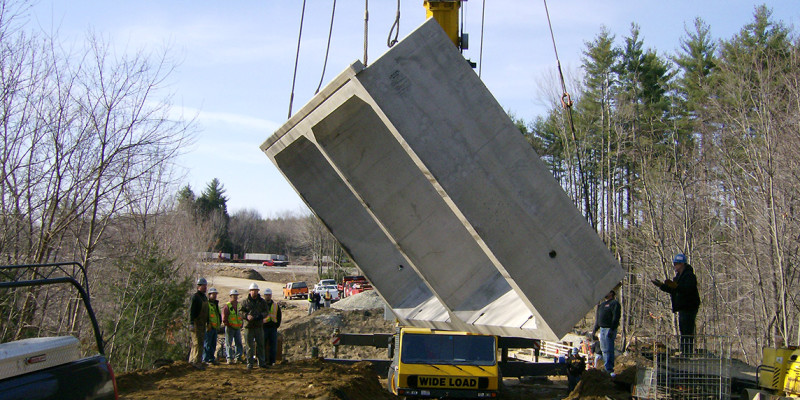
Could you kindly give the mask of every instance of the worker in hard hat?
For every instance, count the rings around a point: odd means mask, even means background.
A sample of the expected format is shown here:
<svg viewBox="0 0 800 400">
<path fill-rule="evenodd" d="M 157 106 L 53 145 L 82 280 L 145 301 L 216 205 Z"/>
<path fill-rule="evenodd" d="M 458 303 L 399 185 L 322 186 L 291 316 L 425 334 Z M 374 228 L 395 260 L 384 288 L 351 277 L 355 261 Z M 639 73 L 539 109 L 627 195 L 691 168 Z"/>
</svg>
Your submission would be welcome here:
<svg viewBox="0 0 800 400">
<path fill-rule="evenodd" d="M 678 313 L 678 321 L 680 336 L 680 351 L 684 354 L 691 354 L 694 350 L 694 341 L 696 317 L 698 313 L 701 302 L 697 285 L 697 279 L 692 266 L 688 262 L 686 255 L 682 253 L 674 255 L 673 262 L 673 267 L 676 274 L 674 279 L 662 281 L 658 280 L 650 281 L 661 290 L 670 294 L 673 313 Z"/>
<path fill-rule="evenodd" d="M 218 293 L 217 289 L 212 287 L 208 291 L 208 322 L 204 339 L 204 348 L 203 361 L 204 363 L 217 365 L 218 363 L 216 359 L 217 337 L 221 326 L 221 314 L 219 306 L 219 302 L 217 299 Z"/>
<path fill-rule="evenodd" d="M 240 307 L 240 314 L 243 318 L 245 333 L 245 341 L 247 345 L 247 368 L 252 369 L 255 362 L 257 359 L 259 367 L 266 368 L 266 361 L 264 351 L 264 332 L 263 328 L 265 317 L 267 313 L 267 302 L 259 295 L 259 288 L 256 283 L 252 283 L 249 288 L 249 292 L 248 296 L 242 303 Z"/>
<path fill-rule="evenodd" d="M 575 388 L 580 380 L 581 375 L 585 371 L 586 367 L 585 359 L 581 356 L 577 347 L 571 349 L 569 356 L 566 358 L 568 383 L 568 391 L 571 393 Z"/>
<path fill-rule="evenodd" d="M 308 301 L 308 315 L 311 315 L 317 308 L 317 302 L 314 293 L 308 293 L 307 299 Z"/>
<path fill-rule="evenodd" d="M 238 298 L 239 294 L 237 289 L 230 290 L 230 299 L 222 308 L 222 322 L 224 326 L 225 334 L 225 345 L 227 364 L 234 364 L 242 359 L 243 349 L 241 335 L 241 329 L 243 325 L 243 321 L 239 314 L 239 305 Z"/>
<path fill-rule="evenodd" d="M 270 288 L 266 288 L 264 291 L 264 299 L 267 305 L 267 310 L 263 325 L 265 345 L 268 347 L 267 358 L 268 365 L 272 365 L 276 362 L 278 341 L 278 328 L 280 325 L 282 316 L 280 308 L 276 302 L 272 300 L 272 292 Z"/>
<path fill-rule="evenodd" d="M 192 346 L 190 352 L 189 363 L 199 369 L 203 369 L 202 358 L 203 348 L 209 315 L 208 299 L 206 295 L 207 287 L 207 283 L 206 279 L 201 277 L 197 281 L 197 290 L 192 296 L 190 302 L 189 328 L 191 333 Z"/>
</svg>

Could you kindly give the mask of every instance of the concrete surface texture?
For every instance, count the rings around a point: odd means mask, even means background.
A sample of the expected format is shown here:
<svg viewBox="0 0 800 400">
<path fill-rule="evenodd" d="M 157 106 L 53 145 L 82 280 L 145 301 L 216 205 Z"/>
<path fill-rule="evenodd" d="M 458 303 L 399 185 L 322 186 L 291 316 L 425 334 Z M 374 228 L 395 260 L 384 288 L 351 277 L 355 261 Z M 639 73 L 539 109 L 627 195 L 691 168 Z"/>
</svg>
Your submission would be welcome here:
<svg viewBox="0 0 800 400">
<path fill-rule="evenodd" d="M 345 70 L 260 146 L 351 256 L 403 324 L 556 340 L 564 335 L 622 279 L 622 269 L 502 109 L 434 20 L 429 20 L 366 68 L 358 61 Z"/>
</svg>

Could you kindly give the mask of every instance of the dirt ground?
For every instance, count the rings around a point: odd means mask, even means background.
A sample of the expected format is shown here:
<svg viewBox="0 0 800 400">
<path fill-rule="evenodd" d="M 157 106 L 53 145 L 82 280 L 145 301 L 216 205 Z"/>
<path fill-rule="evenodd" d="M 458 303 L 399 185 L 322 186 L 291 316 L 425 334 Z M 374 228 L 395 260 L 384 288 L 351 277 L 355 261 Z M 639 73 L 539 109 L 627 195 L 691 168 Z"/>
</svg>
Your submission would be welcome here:
<svg viewBox="0 0 800 400">
<path fill-rule="evenodd" d="M 149 371 L 143 371 L 121 374 L 117 379 L 121 399 L 151 399 L 194 400 L 212 398 L 231 400 L 296 399 L 390 399 L 395 398 L 381 387 L 378 378 L 372 371 L 366 362 L 348 366 L 329 363 L 318 360 L 305 360 L 294 362 L 277 364 L 267 369 L 255 369 L 248 372 L 242 364 L 210 366 L 205 371 L 198 371 L 185 362 L 178 362 Z"/>
<path fill-rule="evenodd" d="M 394 323 L 383 318 L 383 310 L 341 310 L 329 307 L 307 316 L 307 301 L 282 299 L 282 287 L 286 282 L 304 280 L 311 286 L 317 278 L 300 269 L 280 271 L 237 267 L 209 268 L 207 275 L 210 285 L 219 289 L 221 302 L 227 302 L 230 289 L 237 289 L 242 294 L 253 281 L 262 289 L 269 287 L 282 308 L 283 321 L 279 330 L 283 343 L 283 361 L 267 369 L 255 369 L 248 372 L 243 364 L 209 366 L 205 371 L 198 371 L 184 361 L 175 361 L 156 369 L 119 374 L 117 378 L 121 399 L 180 399 L 195 400 L 207 398 L 218 398 L 228 400 L 269 399 L 340 399 L 361 400 L 397 398 L 384 389 L 386 382 L 385 377 L 376 376 L 367 361 L 345 366 L 310 358 L 312 346 L 318 348 L 320 357 L 333 358 L 333 348 L 330 342 L 335 327 L 346 333 L 393 333 Z M 607 374 L 588 370 L 583 380 L 572 394 L 567 393 L 565 377 L 540 378 L 521 380 L 514 378 L 506 378 L 499 399 L 608 399 L 621 400 L 630 398 L 629 386 L 635 380 L 635 361 L 619 357 L 618 366 L 632 365 L 631 371 L 625 370 L 613 382 Z M 357 359 L 388 359 L 387 350 L 369 347 L 339 346 L 338 358 Z"/>
</svg>

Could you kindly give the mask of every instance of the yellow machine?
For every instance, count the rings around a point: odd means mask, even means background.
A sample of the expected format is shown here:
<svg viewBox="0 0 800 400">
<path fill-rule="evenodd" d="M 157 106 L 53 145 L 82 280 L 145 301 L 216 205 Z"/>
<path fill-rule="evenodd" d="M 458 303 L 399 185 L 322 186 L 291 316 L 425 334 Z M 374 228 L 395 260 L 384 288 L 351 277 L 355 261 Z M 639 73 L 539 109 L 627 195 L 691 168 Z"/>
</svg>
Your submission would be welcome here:
<svg viewBox="0 0 800 400">
<path fill-rule="evenodd" d="M 443 1 L 424 1 L 424 6 L 426 10 L 426 18 L 432 17 L 436 20 L 456 46 L 463 49 L 459 32 L 459 12 L 461 0 L 448 0 Z"/>
<path fill-rule="evenodd" d="M 497 356 L 497 340 L 496 336 L 449 331 L 441 331 L 422 328 L 401 328 L 395 339 L 395 353 L 389 370 L 387 385 L 389 390 L 396 395 L 408 397 L 424 397 L 497 398 L 500 378 Z"/>
<path fill-rule="evenodd" d="M 800 399 L 800 350 L 796 347 L 782 348 L 764 348 L 762 351 L 762 363 L 757 370 L 759 390 L 748 390 L 748 397 L 751 399 Z"/>
</svg>

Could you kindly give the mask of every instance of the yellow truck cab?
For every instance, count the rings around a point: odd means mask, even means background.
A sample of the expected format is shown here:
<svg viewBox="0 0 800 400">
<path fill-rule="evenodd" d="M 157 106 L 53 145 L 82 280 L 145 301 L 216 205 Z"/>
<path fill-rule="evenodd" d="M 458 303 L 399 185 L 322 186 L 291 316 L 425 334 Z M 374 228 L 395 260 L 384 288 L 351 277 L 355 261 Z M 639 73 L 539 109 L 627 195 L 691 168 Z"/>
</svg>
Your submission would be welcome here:
<svg viewBox="0 0 800 400">
<path fill-rule="evenodd" d="M 495 398 L 498 394 L 499 371 L 497 357 L 497 340 L 496 336 L 460 332 L 435 330 L 423 328 L 401 328 L 399 333 L 395 338 L 395 350 L 393 360 L 389 370 L 387 384 L 389 390 L 398 396 L 427 398 L 451 397 L 464 398 Z"/>
</svg>

